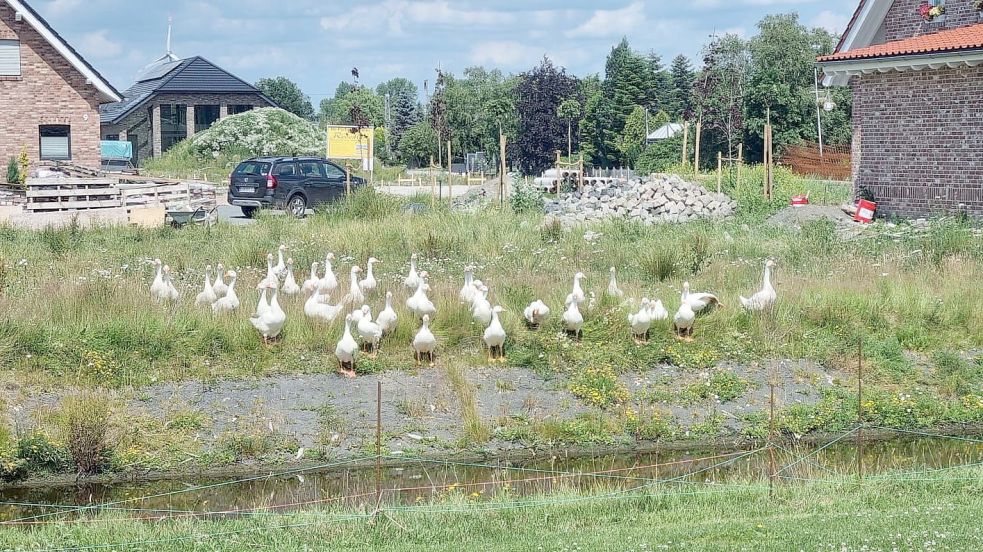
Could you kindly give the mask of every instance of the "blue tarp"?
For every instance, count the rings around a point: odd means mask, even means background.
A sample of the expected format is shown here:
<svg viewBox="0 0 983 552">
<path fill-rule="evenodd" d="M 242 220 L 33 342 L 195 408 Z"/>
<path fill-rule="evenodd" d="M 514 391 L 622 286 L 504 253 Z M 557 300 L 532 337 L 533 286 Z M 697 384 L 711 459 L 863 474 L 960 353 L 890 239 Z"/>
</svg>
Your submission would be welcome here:
<svg viewBox="0 0 983 552">
<path fill-rule="evenodd" d="M 101 141 L 101 159 L 124 159 L 128 160 L 132 159 L 133 152 L 132 147 L 132 143 L 128 141 Z"/>
</svg>

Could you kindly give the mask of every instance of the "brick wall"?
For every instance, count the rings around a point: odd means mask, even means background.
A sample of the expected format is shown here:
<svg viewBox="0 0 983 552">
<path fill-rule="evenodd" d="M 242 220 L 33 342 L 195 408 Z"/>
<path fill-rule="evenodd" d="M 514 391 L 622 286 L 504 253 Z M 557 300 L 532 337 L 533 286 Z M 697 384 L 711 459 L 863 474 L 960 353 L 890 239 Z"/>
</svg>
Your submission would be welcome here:
<svg viewBox="0 0 983 552">
<path fill-rule="evenodd" d="M 121 134 L 125 132 L 129 138 L 136 138 L 134 152 L 139 162 L 159 154 L 155 149 L 155 145 L 151 138 L 151 120 L 153 108 L 160 105 L 175 104 L 192 106 L 197 105 L 220 105 L 220 117 L 227 116 L 229 105 L 251 105 L 255 108 L 264 107 L 271 107 L 269 103 L 258 94 L 203 94 L 185 95 L 163 94 L 155 97 L 149 102 L 138 108 L 117 124 L 109 124 L 103 125 L 101 130 L 102 136 Z M 194 127 L 194 120 L 189 118 L 188 124 L 190 136 Z M 156 148 L 159 150 L 159 141 Z"/>
<path fill-rule="evenodd" d="M 859 146 L 860 155 L 854 157 L 855 185 L 868 188 L 878 201 L 878 214 L 895 214 L 903 216 L 918 216 L 966 209 L 976 216 L 983 217 L 983 111 L 983 66 L 971 68 L 928 70 L 865 75 L 853 80 L 854 149 Z"/>
<path fill-rule="evenodd" d="M 923 0 L 895 0 L 887 15 L 878 36 L 883 36 L 885 42 L 893 41 L 975 24 L 979 22 L 979 16 L 973 5 L 973 0 L 945 0 L 946 13 L 944 21 L 936 20 L 932 22 L 925 22 L 917 11 Z"/>
<path fill-rule="evenodd" d="M 95 87 L 84 83 L 86 79 L 25 21 L 17 22 L 13 11 L 7 3 L 0 3 L 0 39 L 15 39 L 20 41 L 21 61 L 21 77 L 0 77 L 0 162 L 5 166 L 8 158 L 18 156 L 23 148 L 34 164 L 40 159 L 40 145 L 39 126 L 46 124 L 70 125 L 72 162 L 82 166 L 98 167 L 100 163 L 99 94 Z"/>
</svg>

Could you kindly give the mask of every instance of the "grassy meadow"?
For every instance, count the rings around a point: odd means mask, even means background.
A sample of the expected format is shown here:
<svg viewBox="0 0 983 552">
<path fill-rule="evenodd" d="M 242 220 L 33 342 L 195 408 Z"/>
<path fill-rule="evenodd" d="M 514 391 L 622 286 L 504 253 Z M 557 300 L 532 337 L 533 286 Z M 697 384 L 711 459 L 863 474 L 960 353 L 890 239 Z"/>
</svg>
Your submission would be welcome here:
<svg viewBox="0 0 983 552">
<path fill-rule="evenodd" d="M 653 439 L 674 437 L 674 421 L 650 398 L 632 396 L 617 377 L 665 364 L 707 377 L 709 389 L 696 392 L 700 399 L 729 400 L 750 384 L 716 368 L 723 361 L 747 364 L 774 359 L 811 359 L 836 375 L 819 405 L 781 408 L 780 427 L 796 434 L 846 429 L 856 422 L 855 373 L 859 343 L 866 368 L 865 416 L 868 422 L 899 428 L 983 422 L 983 312 L 978 306 L 982 298 L 983 241 L 969 222 L 943 217 L 924 229 L 878 224 L 852 239 L 843 239 L 832 221 L 809 222 L 799 230 L 761 222 L 809 185 L 781 174 L 773 203 L 758 198 L 753 170 L 744 183 L 728 183 L 743 212 L 732 220 L 647 227 L 624 219 L 577 230 L 543 223 L 541 216 L 493 209 L 470 214 L 439 207 L 421 214 L 407 214 L 404 201 L 366 192 L 305 220 L 263 214 L 257 224 L 241 227 L 50 229 L 33 232 L 0 227 L 0 363 L 7 384 L 32 393 L 70 389 L 135 389 L 167 381 L 211 381 L 276 375 L 333 372 L 337 365 L 333 352 L 344 322 L 313 324 L 304 317 L 301 298 L 281 298 L 289 318 L 281 340 L 266 347 L 248 321 L 258 298 L 255 285 L 265 274 L 265 255 L 285 243 L 303 281 L 311 264 L 333 251 L 341 291 L 347 289 L 349 268 L 373 255 L 384 262 L 376 268 L 381 290 L 393 290 L 400 323 L 395 333 L 383 341 L 379 358 L 358 360 L 360 374 L 415 369 L 410 342 L 418 326 L 404 307 L 407 291 L 402 284 L 412 252 L 420 255 L 420 269 L 429 271 L 437 313 L 433 326 L 439 342 L 437 369 L 448 373 L 465 419 L 463 447 L 491 440 L 496 420 L 480 419 L 466 372 L 486 362 L 481 333 L 457 298 L 466 264 L 477 265 L 477 276 L 490 287 L 490 301 L 505 308 L 507 368 L 520 367 L 570 380 L 569 390 L 595 413 L 583 419 L 502 433 L 501 438 L 555 437 L 579 443 L 606 442 L 613 433 Z M 697 291 L 714 291 L 725 305 L 698 319 L 693 343 L 677 342 L 667 326 L 654 326 L 650 344 L 635 346 L 625 317 L 631 308 L 604 296 L 613 265 L 628 299 L 659 298 L 674 313 L 684 279 Z M 238 271 L 241 311 L 227 317 L 193 305 L 206 263 Z M 582 344 L 562 336 L 562 303 L 578 270 L 584 272 L 590 301 Z M 742 311 L 737 296 L 758 290 L 764 261 L 775 258 L 778 303 L 772 311 L 755 315 Z M 158 305 L 148 297 L 155 257 L 172 267 L 182 298 L 176 305 Z M 538 333 L 525 328 L 521 310 L 537 297 L 554 308 L 550 319 Z M 146 433 L 184 450 L 196 424 L 168 424 Z M 767 420 L 760 416 L 746 420 L 746 436 L 763 437 Z M 645 402 L 651 420 L 639 422 L 635 406 Z M 383 293 L 369 299 L 375 313 L 383 307 Z M 711 438 L 722 429 L 710 423 L 703 432 Z"/>
<path fill-rule="evenodd" d="M 182 519 L 152 520 L 139 511 L 88 515 L 79 523 L 48 520 L 30 530 L 0 530 L 0 548 L 24 550 L 56 550 L 92 547 L 164 552 L 188 550 L 216 552 L 250 549 L 288 552 L 331 548 L 373 551 L 430 551 L 462 546 L 469 550 L 541 550 L 545 551 L 697 549 L 704 550 L 979 550 L 983 544 L 983 534 L 977 517 L 983 505 L 983 472 L 977 467 L 922 474 L 893 474 L 861 481 L 847 478 L 781 485 L 770 499 L 767 483 L 663 486 L 628 494 L 581 495 L 560 493 L 517 500 L 506 497 L 477 502 L 458 490 L 424 505 L 390 509 L 373 525 L 366 513 L 331 509 L 281 515 L 261 515 L 221 520 Z"/>
</svg>

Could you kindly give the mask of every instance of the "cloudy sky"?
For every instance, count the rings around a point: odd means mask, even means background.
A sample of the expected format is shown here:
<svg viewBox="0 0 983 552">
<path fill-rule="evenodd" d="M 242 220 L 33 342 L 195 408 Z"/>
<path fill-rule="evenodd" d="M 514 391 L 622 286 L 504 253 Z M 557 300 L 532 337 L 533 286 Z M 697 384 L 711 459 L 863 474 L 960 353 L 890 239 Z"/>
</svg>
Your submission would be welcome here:
<svg viewBox="0 0 983 552">
<path fill-rule="evenodd" d="M 624 35 L 637 50 L 658 52 L 666 61 L 681 53 L 695 58 L 710 34 L 727 32 L 753 36 L 756 22 L 765 14 L 797 11 L 804 23 L 841 32 L 859 0 L 594 0 L 364 0 L 356 1 L 326 0 L 28 0 L 46 19 L 120 90 L 129 87 L 139 69 L 163 54 L 168 16 L 174 20 L 173 50 L 181 57 L 201 55 L 251 82 L 266 76 L 284 75 L 296 81 L 317 104 L 358 66 L 365 84 L 375 84 L 394 76 L 406 76 L 421 85 L 425 78 L 432 81 L 437 64 L 458 74 L 465 67 L 479 64 L 516 73 L 531 67 L 545 54 L 578 76 L 602 71 L 607 52 Z"/>
</svg>

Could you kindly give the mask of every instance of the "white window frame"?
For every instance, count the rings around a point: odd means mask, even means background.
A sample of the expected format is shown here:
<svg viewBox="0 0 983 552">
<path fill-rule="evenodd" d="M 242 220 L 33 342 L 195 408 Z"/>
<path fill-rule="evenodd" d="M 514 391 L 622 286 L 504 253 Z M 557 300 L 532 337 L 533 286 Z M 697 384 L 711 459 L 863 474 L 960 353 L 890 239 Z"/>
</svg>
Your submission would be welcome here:
<svg viewBox="0 0 983 552">
<path fill-rule="evenodd" d="M 41 160 L 64 161 L 70 161 L 72 158 L 72 134 L 70 125 L 56 124 L 47 124 L 38 126 L 39 134 L 39 157 Z M 59 156 L 45 155 L 44 149 L 44 142 L 45 138 L 40 134 L 43 127 L 62 127 L 67 128 L 68 132 L 66 137 L 64 137 L 67 141 L 67 156 Z"/>
</svg>

